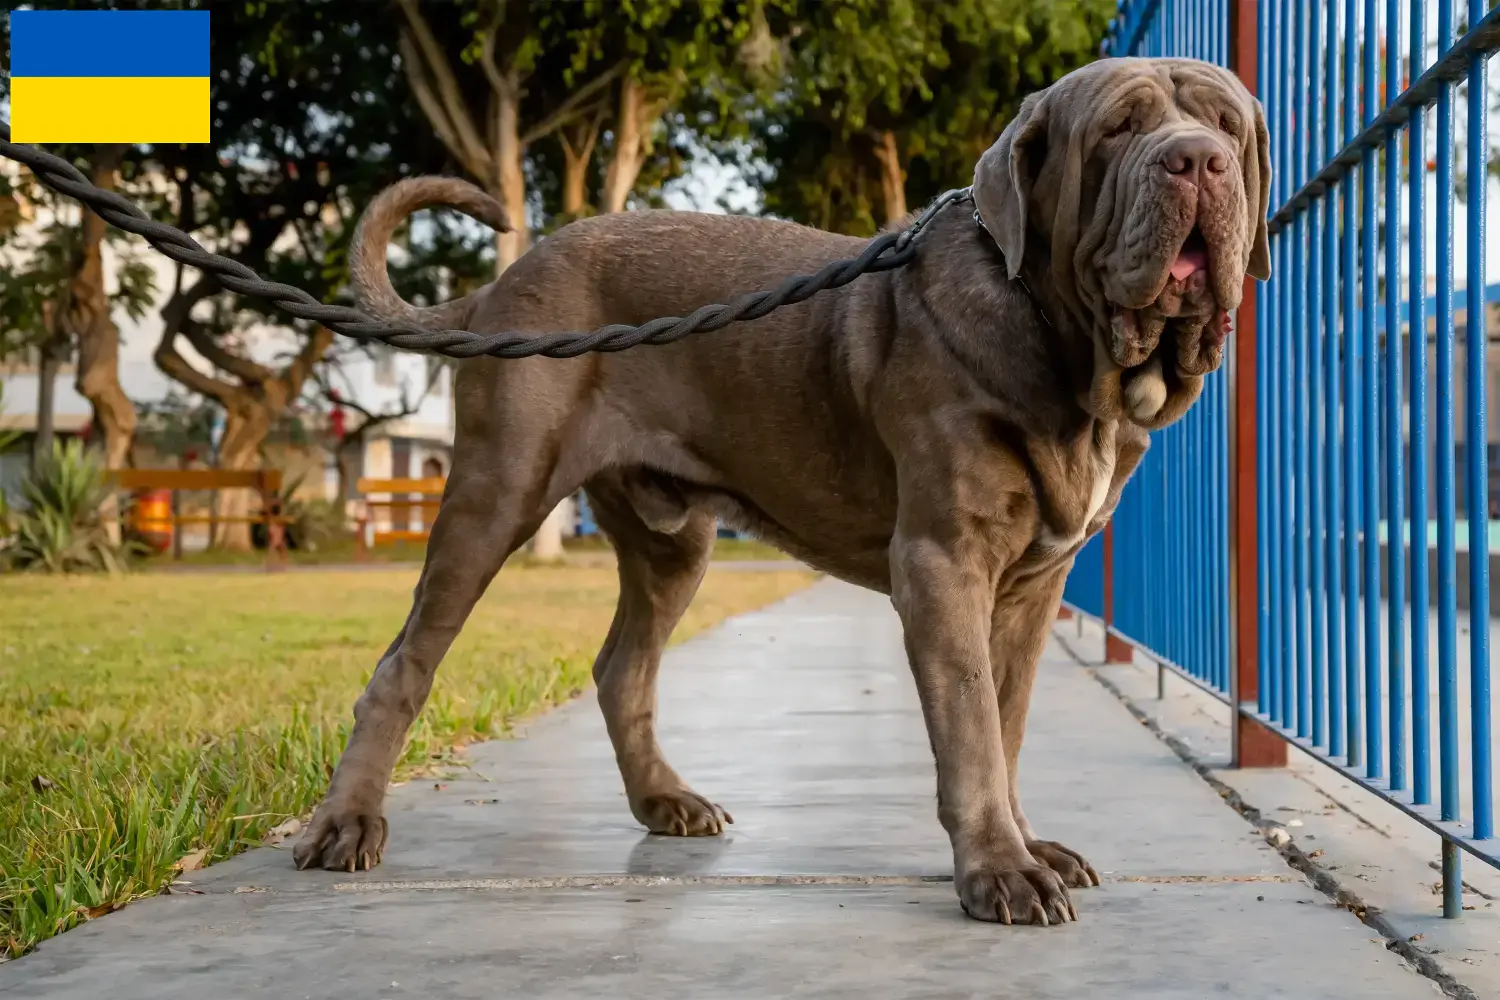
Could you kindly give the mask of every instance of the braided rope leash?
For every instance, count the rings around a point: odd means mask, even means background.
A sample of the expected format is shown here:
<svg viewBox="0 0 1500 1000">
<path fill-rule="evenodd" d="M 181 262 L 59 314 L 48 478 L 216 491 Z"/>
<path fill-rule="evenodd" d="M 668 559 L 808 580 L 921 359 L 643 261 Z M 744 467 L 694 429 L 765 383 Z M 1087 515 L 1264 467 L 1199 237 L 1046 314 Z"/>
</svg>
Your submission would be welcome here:
<svg viewBox="0 0 1500 1000">
<path fill-rule="evenodd" d="M 455 330 L 432 330 L 413 325 L 377 320 L 354 308 L 321 302 L 295 286 L 264 280 L 250 268 L 229 258 L 208 252 L 188 234 L 151 218 L 122 195 L 96 187 L 70 162 L 31 146 L 11 143 L 9 123 L 0 120 L 0 156 L 26 165 L 44 186 L 83 203 L 114 226 L 140 236 L 170 259 L 215 275 L 228 290 L 270 300 L 291 316 L 318 323 L 355 340 L 380 342 L 396 348 L 462 358 L 489 356 L 509 359 L 536 356 L 568 358 L 591 352 L 615 352 L 639 345 L 669 344 L 693 334 L 717 331 L 735 322 L 758 319 L 781 307 L 806 300 L 821 291 L 846 285 L 863 274 L 895 269 L 910 263 L 916 256 L 915 238 L 944 206 L 971 199 L 971 188 L 952 190 L 941 195 L 907 229 L 873 238 L 857 258 L 832 262 L 814 274 L 790 277 L 774 289 L 748 293 L 723 304 L 707 304 L 685 317 L 663 317 L 638 326 L 611 324 L 589 332 L 565 332 L 530 335 L 515 333 L 484 334 Z"/>
</svg>

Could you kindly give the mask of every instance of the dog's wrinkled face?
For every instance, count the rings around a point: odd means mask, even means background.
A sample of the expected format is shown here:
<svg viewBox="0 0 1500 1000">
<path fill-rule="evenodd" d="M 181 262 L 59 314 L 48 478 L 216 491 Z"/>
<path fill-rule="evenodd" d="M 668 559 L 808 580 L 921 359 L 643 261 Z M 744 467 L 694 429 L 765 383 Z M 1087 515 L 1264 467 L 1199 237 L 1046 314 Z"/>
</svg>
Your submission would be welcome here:
<svg viewBox="0 0 1500 1000">
<path fill-rule="evenodd" d="M 1269 198 L 1269 146 L 1261 106 L 1229 71 L 1194 59 L 1099 59 L 1031 97 L 976 167 L 974 195 L 981 216 L 1003 252 L 1012 279 L 1022 271 L 1047 274 L 1066 323 L 1087 329 L 1095 341 L 1095 373 L 1087 404 L 1100 417 L 1124 416 L 1148 428 L 1162 427 L 1182 414 L 1201 391 L 1202 377 L 1220 364 L 1231 312 L 1240 304 L 1246 274 L 1265 280 L 1270 271 L 1265 217 Z"/>
</svg>

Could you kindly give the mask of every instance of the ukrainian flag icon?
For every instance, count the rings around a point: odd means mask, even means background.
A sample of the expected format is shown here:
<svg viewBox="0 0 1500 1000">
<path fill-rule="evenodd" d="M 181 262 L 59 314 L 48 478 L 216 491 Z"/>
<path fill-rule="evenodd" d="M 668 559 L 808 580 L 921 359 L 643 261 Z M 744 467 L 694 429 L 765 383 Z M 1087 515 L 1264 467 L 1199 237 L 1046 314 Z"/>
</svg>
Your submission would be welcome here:
<svg viewBox="0 0 1500 1000">
<path fill-rule="evenodd" d="M 209 11 L 17 10 L 11 12 L 11 140 L 28 143 L 209 143 L 211 118 Z"/>
</svg>

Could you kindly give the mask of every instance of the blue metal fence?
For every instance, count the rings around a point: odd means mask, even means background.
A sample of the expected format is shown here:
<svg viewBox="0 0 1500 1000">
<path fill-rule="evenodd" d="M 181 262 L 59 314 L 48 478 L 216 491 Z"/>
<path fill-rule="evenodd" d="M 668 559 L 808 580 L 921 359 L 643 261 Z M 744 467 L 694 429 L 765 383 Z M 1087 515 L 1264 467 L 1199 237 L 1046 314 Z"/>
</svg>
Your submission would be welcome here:
<svg viewBox="0 0 1500 1000">
<path fill-rule="evenodd" d="M 1112 597 L 1111 633 L 1193 680 L 1227 702 L 1230 698 L 1232 629 L 1230 554 L 1229 375 L 1225 366 L 1205 379 L 1203 394 L 1187 418 L 1153 436 L 1153 444 L 1122 497 L 1112 522 L 1113 553 L 1111 578 L 1096 585 Z M 1106 54 L 1146 56 L 1189 56 L 1227 65 L 1230 59 L 1231 4 L 1223 0 L 1140 0 L 1123 4 L 1105 46 Z M 1084 589 L 1082 579 L 1104 568 L 1079 562 L 1070 576 L 1069 590 Z"/>
<path fill-rule="evenodd" d="M 1179 424 L 1159 433 L 1114 516 L 1112 574 L 1101 559 L 1080 559 L 1068 584 L 1068 603 L 1097 616 L 1110 601 L 1082 602 L 1083 595 L 1113 592 L 1111 631 L 1422 821 L 1442 836 L 1446 916 L 1459 915 L 1459 849 L 1500 867 L 1494 832 L 1490 676 L 1490 450 L 1486 417 L 1487 57 L 1500 46 L 1500 15 L 1481 0 L 1137 0 L 1125 0 L 1103 48 L 1106 54 L 1194 56 L 1230 66 L 1232 53 L 1253 53 L 1255 65 L 1234 67 L 1256 85 L 1272 140 L 1272 280 L 1255 291 L 1255 324 L 1236 333 L 1254 339 L 1254 371 L 1239 385 L 1229 363 L 1209 380 L 1202 400 Z M 1253 559 L 1257 613 L 1236 613 L 1232 562 Z M 1230 514 L 1234 485 L 1253 481 L 1254 533 L 1236 534 Z M 1253 454 L 1230 455 L 1236 425 L 1253 420 Z M 1469 624 L 1459 615 L 1458 554 L 1466 548 Z M 1458 309 L 1464 310 L 1462 382 L 1456 376 Z M 1248 676 L 1237 652 L 1251 642 L 1256 653 Z M 1230 37 L 1254 25 L 1255 39 Z"/>
<path fill-rule="evenodd" d="M 1100 534 L 1090 539 L 1076 555 L 1073 569 L 1066 583 L 1063 600 L 1067 604 L 1092 617 L 1101 618 L 1105 615 L 1104 594 L 1104 536 Z"/>
</svg>

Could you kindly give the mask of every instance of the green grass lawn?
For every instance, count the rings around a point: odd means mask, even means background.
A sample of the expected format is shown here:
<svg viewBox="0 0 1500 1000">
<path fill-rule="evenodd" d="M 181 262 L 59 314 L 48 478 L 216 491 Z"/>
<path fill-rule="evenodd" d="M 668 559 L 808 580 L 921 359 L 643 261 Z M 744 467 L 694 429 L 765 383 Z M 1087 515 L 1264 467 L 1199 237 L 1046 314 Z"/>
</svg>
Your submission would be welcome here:
<svg viewBox="0 0 1500 1000">
<path fill-rule="evenodd" d="M 261 842 L 270 828 L 315 806 L 347 735 L 352 703 L 408 611 L 414 570 L 304 574 L 132 575 L 115 578 L 0 577 L 0 958 L 22 954 L 37 942 L 164 887 L 183 858 L 201 850 L 206 864 Z M 509 568 L 498 576 L 445 661 L 401 761 L 403 773 L 453 762 L 454 749 L 470 741 L 504 735 L 516 720 L 577 695 L 588 682 L 591 663 L 612 616 L 617 584 L 612 568 Z M 681 639 L 737 613 L 767 604 L 809 583 L 811 574 L 788 572 L 710 574 L 674 638 Z"/>
</svg>

